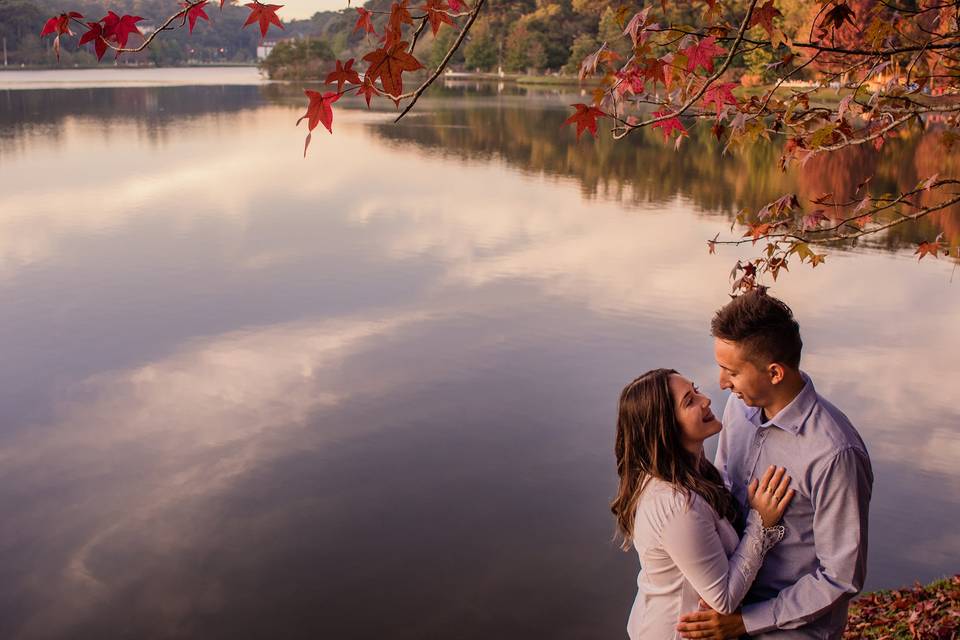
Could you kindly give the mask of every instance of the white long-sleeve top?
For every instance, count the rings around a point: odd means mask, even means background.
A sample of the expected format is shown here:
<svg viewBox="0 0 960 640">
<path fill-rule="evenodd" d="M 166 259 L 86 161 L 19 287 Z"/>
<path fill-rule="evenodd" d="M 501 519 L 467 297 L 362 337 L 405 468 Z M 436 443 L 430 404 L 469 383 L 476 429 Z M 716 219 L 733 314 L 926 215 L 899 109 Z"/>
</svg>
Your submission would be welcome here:
<svg viewBox="0 0 960 640">
<path fill-rule="evenodd" d="M 681 638 L 675 629 L 682 614 L 697 611 L 701 596 L 714 610 L 729 614 L 737 608 L 757 574 L 765 553 L 782 535 L 782 530 L 763 529 L 759 515 L 754 509 L 749 512 L 744 536 L 740 540 L 733 526 L 695 492 L 690 500 L 669 483 L 652 477 L 645 487 L 638 502 L 632 542 L 639 555 L 641 569 L 638 579 L 638 593 L 629 618 L 627 629 L 630 640 L 665 640 Z"/>
</svg>

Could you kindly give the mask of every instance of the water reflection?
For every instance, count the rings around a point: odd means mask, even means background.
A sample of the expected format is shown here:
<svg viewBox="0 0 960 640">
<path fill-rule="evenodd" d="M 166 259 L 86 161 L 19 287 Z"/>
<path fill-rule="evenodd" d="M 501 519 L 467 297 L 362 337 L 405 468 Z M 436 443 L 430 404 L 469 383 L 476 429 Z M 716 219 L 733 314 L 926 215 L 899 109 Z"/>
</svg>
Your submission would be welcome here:
<svg viewBox="0 0 960 640">
<path fill-rule="evenodd" d="M 726 300 L 726 259 L 692 249 L 725 225 L 725 204 L 750 193 L 673 177 L 674 192 L 637 172 L 675 162 L 696 168 L 702 157 L 655 154 L 653 143 L 636 147 L 633 169 L 584 199 L 580 153 L 565 134 L 531 141 L 473 131 L 465 96 L 456 92 L 427 102 L 424 114 L 391 135 L 386 113 L 338 111 L 336 136 L 317 135 L 306 162 L 299 156 L 304 132 L 291 126 L 302 106 L 294 94 L 267 87 L 245 106 L 190 110 L 193 89 L 151 88 L 184 117 L 157 121 L 166 133 L 155 141 L 135 134 L 151 115 L 120 116 L 120 96 L 100 96 L 84 115 L 38 116 L 61 131 L 55 145 L 40 128 L 0 126 L 22 151 L 4 158 L 0 210 L 0 292 L 6 302 L 0 322 L 0 404 L 6 411 L 0 442 L 0 506 L 11 516 L 1 524 L 0 636 L 14 638 L 194 637 L 374 638 L 618 637 L 634 594 L 635 561 L 614 549 L 606 503 L 614 488 L 610 447 L 613 402 L 622 383 L 644 368 L 667 364 L 695 377 L 720 404 L 706 326 L 712 311 Z M 949 383 L 960 378 L 959 301 L 950 283 L 950 265 L 901 253 L 862 252 L 831 255 L 826 269 L 797 271 L 777 286 L 804 323 L 805 367 L 860 428 L 874 456 L 876 477 L 869 587 L 891 586 L 955 571 L 959 441 Z M 520 94 L 476 105 L 490 117 L 521 121 Z M 549 94 L 532 99 L 527 130 L 563 114 Z M 450 148 L 417 143 L 434 117 L 444 122 Z M 595 152 L 627 168 L 628 154 L 598 142 Z M 709 211 L 697 188 L 720 199 Z M 786 177 L 758 172 L 755 184 Z M 423 190 L 427 177 L 443 189 Z"/>
<path fill-rule="evenodd" d="M 448 109 L 444 100 L 428 101 L 421 122 L 382 125 L 374 130 L 387 140 L 410 142 L 446 156 L 468 159 L 502 159 L 528 173 L 576 177 L 586 197 L 612 198 L 632 205 L 660 204 L 681 195 L 704 213 L 723 213 L 729 216 L 744 208 L 755 210 L 785 193 L 797 193 L 804 202 L 832 193 L 841 201 L 853 198 L 856 187 L 873 175 L 867 189 L 874 195 L 913 190 L 920 180 L 936 173 L 943 177 L 960 177 L 960 162 L 941 145 L 942 130 L 908 131 L 888 141 L 881 153 L 866 144 L 813 158 L 803 168 L 793 167 L 785 174 L 778 169 L 780 143 L 737 146 L 726 155 L 707 127 L 696 127 L 677 153 L 663 143 L 660 131 L 643 130 L 626 142 L 615 143 L 608 135 L 578 143 L 562 123 L 569 113 L 568 104 L 584 99 L 572 93 L 555 93 L 550 103 L 489 100 L 467 110 L 458 105 Z M 960 242 L 960 205 L 954 205 L 916 225 L 898 227 L 882 238 L 865 240 L 869 245 L 890 249 L 905 248 L 943 232 L 952 243 Z M 930 205 L 944 197 L 925 193 L 922 203 Z"/>
</svg>

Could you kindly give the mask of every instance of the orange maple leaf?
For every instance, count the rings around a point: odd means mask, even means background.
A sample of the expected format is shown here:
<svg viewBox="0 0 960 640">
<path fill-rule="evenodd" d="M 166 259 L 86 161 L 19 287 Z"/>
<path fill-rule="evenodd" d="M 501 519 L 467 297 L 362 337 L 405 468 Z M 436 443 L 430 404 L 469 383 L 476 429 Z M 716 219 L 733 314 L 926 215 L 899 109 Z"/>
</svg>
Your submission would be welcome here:
<svg viewBox="0 0 960 640">
<path fill-rule="evenodd" d="M 403 94 L 402 75 L 403 71 L 414 71 L 422 68 L 421 63 L 413 56 L 406 51 L 407 42 L 401 41 L 387 48 L 381 48 L 367 54 L 362 59 L 370 63 L 365 75 L 374 81 L 379 78 L 384 92 L 393 96 L 396 103 L 396 96 Z"/>
<path fill-rule="evenodd" d="M 918 261 L 927 255 L 931 255 L 935 258 L 937 258 L 942 247 L 941 240 L 943 234 L 939 234 L 933 242 L 920 242 L 915 252 L 915 255 L 919 254 Z"/>
<path fill-rule="evenodd" d="M 283 25 L 275 12 L 285 5 L 264 4 L 254 0 L 255 1 L 244 5 L 249 8 L 251 12 L 243 26 L 244 28 L 250 25 L 258 22 L 261 33 L 261 38 L 265 37 L 270 25 L 273 24 L 277 26 L 281 29 L 284 29 Z"/>
<path fill-rule="evenodd" d="M 759 238 L 769 233 L 772 227 L 771 223 L 761 223 L 753 225 L 749 225 L 749 229 L 744 233 L 742 237 L 752 237 L 754 244 L 756 243 Z"/>
<path fill-rule="evenodd" d="M 309 98 L 309 102 L 306 113 L 297 121 L 297 127 L 303 119 L 307 119 L 308 123 L 308 133 L 305 141 L 304 150 L 304 158 L 310 144 L 313 130 L 318 124 L 322 123 L 331 134 L 332 130 L 333 113 L 331 105 L 339 99 L 340 94 L 333 92 L 322 94 L 316 91 L 309 90 L 305 90 L 305 95 Z"/>
<path fill-rule="evenodd" d="M 584 130 L 589 130 L 595 137 L 597 130 L 597 118 L 607 116 L 604 112 L 593 106 L 580 103 L 571 105 L 576 109 L 576 112 L 564 121 L 563 125 L 576 124 L 576 137 L 578 141 Z"/>
<path fill-rule="evenodd" d="M 334 71 L 328 74 L 325 80 L 325 84 L 337 83 L 337 92 L 342 92 L 343 84 L 347 82 L 358 85 L 360 84 L 360 78 L 356 70 L 352 68 L 354 60 L 352 57 L 344 65 L 340 60 L 336 60 L 336 66 Z"/>
<path fill-rule="evenodd" d="M 783 15 L 781 11 L 774 7 L 774 0 L 768 0 L 764 5 L 755 9 L 752 15 L 748 26 L 752 27 L 758 24 L 762 25 L 769 37 L 772 37 L 774 28 L 772 21 L 774 17 Z"/>
</svg>

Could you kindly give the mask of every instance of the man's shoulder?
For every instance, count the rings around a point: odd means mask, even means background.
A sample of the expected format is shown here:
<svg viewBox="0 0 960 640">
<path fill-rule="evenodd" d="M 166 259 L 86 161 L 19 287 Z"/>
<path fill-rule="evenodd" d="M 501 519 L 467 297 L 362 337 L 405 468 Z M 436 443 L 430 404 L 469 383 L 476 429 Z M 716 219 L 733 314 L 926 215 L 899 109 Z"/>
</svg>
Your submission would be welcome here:
<svg viewBox="0 0 960 640">
<path fill-rule="evenodd" d="M 866 446 L 860 434 L 847 415 L 831 402 L 817 392 L 815 402 L 804 426 L 804 434 L 809 439 L 819 441 L 820 445 L 825 449 L 824 453 L 831 454 L 850 449 L 867 454 Z"/>
</svg>

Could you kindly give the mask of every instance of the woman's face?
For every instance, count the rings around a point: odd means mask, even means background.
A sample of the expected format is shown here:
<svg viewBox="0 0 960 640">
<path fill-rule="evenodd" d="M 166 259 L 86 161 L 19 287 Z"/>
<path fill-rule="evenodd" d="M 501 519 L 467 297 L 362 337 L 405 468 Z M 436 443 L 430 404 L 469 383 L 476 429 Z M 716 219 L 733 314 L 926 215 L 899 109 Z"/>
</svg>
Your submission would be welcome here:
<svg viewBox="0 0 960 640">
<path fill-rule="evenodd" d="M 709 437 L 721 431 L 722 426 L 711 410 L 711 400 L 700 392 L 698 388 L 689 380 L 678 374 L 670 374 L 669 379 L 669 386 L 674 405 L 676 420 L 680 428 L 682 446 L 697 455 L 702 449 L 702 443 Z"/>
</svg>

